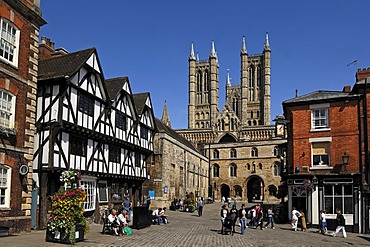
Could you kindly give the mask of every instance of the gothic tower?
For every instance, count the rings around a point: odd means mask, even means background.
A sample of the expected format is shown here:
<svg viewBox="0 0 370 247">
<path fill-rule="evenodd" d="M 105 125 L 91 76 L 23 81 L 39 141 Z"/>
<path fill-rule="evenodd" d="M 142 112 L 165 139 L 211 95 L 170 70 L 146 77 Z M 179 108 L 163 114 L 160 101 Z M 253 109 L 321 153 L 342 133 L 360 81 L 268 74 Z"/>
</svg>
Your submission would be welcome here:
<svg viewBox="0 0 370 247">
<path fill-rule="evenodd" d="M 215 122 L 218 112 L 218 73 L 218 68 L 219 68 L 216 50 L 215 49 L 214 42 L 212 41 L 211 53 L 208 60 L 202 61 L 195 58 L 193 45 L 192 43 L 189 59 L 189 94 L 188 117 L 188 129 L 211 129 Z"/>
</svg>

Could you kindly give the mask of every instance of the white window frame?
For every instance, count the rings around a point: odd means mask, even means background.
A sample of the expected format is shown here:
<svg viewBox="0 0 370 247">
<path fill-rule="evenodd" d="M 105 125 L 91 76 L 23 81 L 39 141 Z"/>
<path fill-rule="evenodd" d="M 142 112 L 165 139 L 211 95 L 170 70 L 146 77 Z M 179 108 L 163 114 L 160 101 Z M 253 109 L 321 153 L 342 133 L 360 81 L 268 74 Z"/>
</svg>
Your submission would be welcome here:
<svg viewBox="0 0 370 247">
<path fill-rule="evenodd" d="M 105 180 L 101 180 L 103 181 L 98 181 L 97 184 L 97 188 L 99 203 L 108 203 L 109 199 L 108 198 L 108 190 L 107 181 Z M 101 184 L 102 186 L 103 184 L 105 189 L 102 188 L 102 190 L 106 191 L 104 193 L 106 194 L 106 198 L 108 199 L 104 200 L 101 200 L 101 196 L 100 192 L 101 190 L 99 186 Z"/>
<path fill-rule="evenodd" d="M 13 94 L 6 90 L 2 89 L 0 89 L 0 126 L 4 127 L 5 128 L 14 128 L 14 124 L 15 106 L 16 98 Z M 5 115 L 9 115 L 9 119 L 6 119 L 2 117 L 3 113 Z M 5 100 L 3 96 L 6 95 L 8 99 L 10 96 L 11 98 L 11 100 Z M 10 109 L 5 109 L 8 107 L 9 107 L 10 104 Z"/>
<path fill-rule="evenodd" d="M 311 131 L 325 131 L 330 130 L 329 123 L 329 113 L 328 108 L 329 110 L 330 104 L 328 103 L 324 103 L 322 104 L 310 105 L 311 113 Z M 319 121 L 319 122 L 323 121 L 324 119 L 324 122 L 325 123 L 316 125 L 315 121 Z M 315 113 L 318 112 L 319 112 L 319 117 L 317 118 L 315 117 Z"/>
<path fill-rule="evenodd" d="M 323 168 L 330 167 L 330 142 L 332 141 L 332 137 L 322 137 L 320 138 L 309 138 L 309 142 L 311 143 L 311 167 L 314 168 Z M 327 152 L 328 160 L 328 164 L 324 164 L 314 165 L 313 162 L 313 158 L 314 154 L 313 153 L 313 149 L 314 143 L 328 143 L 329 147 L 328 154 Z"/>
<path fill-rule="evenodd" d="M 353 193 L 353 184 L 351 183 L 324 183 L 324 186 L 331 186 L 333 190 L 334 190 L 334 185 L 335 186 L 341 186 L 341 193 L 339 194 L 335 194 L 335 192 L 336 191 L 331 191 L 334 193 L 327 195 L 325 193 L 325 188 L 323 191 L 324 203 L 324 207 L 326 210 L 326 198 L 330 198 L 332 200 L 331 205 L 333 209 L 333 211 L 331 212 L 327 212 L 327 214 L 331 214 L 335 215 L 336 213 L 336 209 L 340 209 L 342 213 L 348 215 L 352 215 L 354 212 L 353 208 L 351 208 L 351 213 L 346 212 L 345 209 L 346 202 L 345 204 L 345 199 L 350 199 L 352 203 L 347 203 L 347 205 L 350 204 L 352 205 L 353 201 L 353 194 L 345 194 L 344 191 L 344 186 L 351 186 L 351 190 Z M 335 208 L 336 203 L 336 199 L 341 201 L 341 208 Z"/>
<path fill-rule="evenodd" d="M 97 183 L 97 179 L 96 177 L 86 176 L 82 176 L 81 180 L 80 181 L 80 187 L 86 194 L 86 200 L 83 204 L 84 210 L 87 211 L 91 211 L 95 210 L 96 198 Z"/>
<path fill-rule="evenodd" d="M 0 18 L 0 27 L 1 33 L 0 38 L 1 36 L 0 45 L 0 60 L 1 60 L 12 65 L 16 67 L 18 67 L 19 42 L 20 38 L 20 30 L 10 21 L 6 19 L 2 18 Z M 5 53 L 1 55 L 1 47 L 3 47 L 3 52 L 7 51 L 9 55 L 10 53 L 10 46 L 13 46 L 13 58 L 11 61 L 10 59 L 5 57 Z M 15 32 L 14 35 L 8 33 L 10 27 L 11 31 L 11 32 Z M 7 31 L 3 32 L 3 26 L 5 25 Z"/>
<path fill-rule="evenodd" d="M 0 188 L 1 190 L 5 190 L 4 197 L 4 203 L 2 204 L 0 204 L 0 208 L 10 208 L 11 181 L 11 175 L 12 171 L 11 167 L 4 165 L 0 165 Z M 4 171 L 6 171 L 5 177 L 4 175 Z M 5 179 L 5 183 L 4 181 L 3 179 Z M 1 199 L 0 201 L 1 203 Z"/>
</svg>

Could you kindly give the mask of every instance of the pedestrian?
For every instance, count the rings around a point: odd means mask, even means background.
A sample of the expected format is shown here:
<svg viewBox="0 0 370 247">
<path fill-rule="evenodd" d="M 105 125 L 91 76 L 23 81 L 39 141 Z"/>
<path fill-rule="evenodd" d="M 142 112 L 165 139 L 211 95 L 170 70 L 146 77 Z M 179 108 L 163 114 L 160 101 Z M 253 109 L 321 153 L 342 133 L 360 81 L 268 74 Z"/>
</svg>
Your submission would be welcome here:
<svg viewBox="0 0 370 247">
<path fill-rule="evenodd" d="M 241 209 L 239 211 L 239 216 L 241 227 L 241 234 L 243 235 L 245 234 L 246 224 L 246 213 L 245 204 L 242 204 Z"/>
<path fill-rule="evenodd" d="M 233 205 L 237 206 L 237 197 L 235 195 L 234 200 L 234 204 Z"/>
<path fill-rule="evenodd" d="M 325 235 L 327 232 L 327 226 L 326 215 L 324 210 L 321 210 L 320 213 L 321 229 L 321 234 Z"/>
<path fill-rule="evenodd" d="M 256 220 L 257 214 L 255 206 L 253 206 L 250 210 L 250 214 L 249 212 L 250 216 L 251 220 L 250 219 L 249 225 L 253 227 L 254 228 L 255 228 L 257 223 Z"/>
<path fill-rule="evenodd" d="M 300 210 L 301 218 L 301 230 L 305 232 L 307 231 L 307 227 L 306 222 L 305 215 L 303 211 L 304 210 Z"/>
<path fill-rule="evenodd" d="M 128 196 L 125 196 L 125 198 L 122 204 L 123 205 L 123 209 L 127 212 L 128 220 L 126 221 L 130 222 L 131 218 L 131 209 L 132 205 L 130 201 Z"/>
<path fill-rule="evenodd" d="M 301 216 L 300 212 L 297 211 L 295 207 L 293 207 L 291 219 L 291 223 L 292 227 L 294 230 L 295 231 L 297 231 L 298 220 Z"/>
<path fill-rule="evenodd" d="M 264 216 L 263 215 L 263 211 L 261 207 L 257 214 L 256 221 L 257 223 L 256 228 L 256 230 L 259 226 L 262 231 L 263 229 L 263 220 Z"/>
<path fill-rule="evenodd" d="M 228 208 L 231 208 L 232 206 L 232 201 L 230 197 L 227 197 Z"/>
<path fill-rule="evenodd" d="M 235 226 L 238 216 L 238 211 L 236 207 L 236 205 L 233 205 L 231 210 L 230 211 L 231 218 L 233 221 L 233 225 L 232 230 L 234 234 L 235 232 Z"/>
<path fill-rule="evenodd" d="M 225 233 L 224 232 L 223 229 L 224 231 L 224 227 L 223 227 L 225 219 L 227 216 L 229 212 L 228 211 L 227 206 L 228 205 L 224 204 L 223 203 L 222 208 L 220 212 L 221 220 L 221 234 Z"/>
<path fill-rule="evenodd" d="M 272 207 L 270 207 L 267 212 L 268 216 L 268 221 L 265 225 L 265 228 L 267 228 L 267 227 L 271 222 L 271 229 L 275 229 L 274 224 L 275 224 L 274 219 L 274 213 Z"/>
<path fill-rule="evenodd" d="M 198 213 L 199 218 L 201 216 L 202 216 L 203 211 L 204 203 L 203 197 L 199 197 L 197 203 L 198 209 L 197 207 Z"/>
<path fill-rule="evenodd" d="M 221 201 L 223 206 L 225 203 L 225 196 L 222 196 L 222 200 Z"/>
<path fill-rule="evenodd" d="M 334 237 L 341 231 L 342 231 L 343 237 L 346 238 L 347 238 L 347 234 L 345 228 L 345 219 L 340 210 L 338 210 L 337 213 L 336 222 L 337 226 L 335 232 L 331 235 Z"/>
</svg>

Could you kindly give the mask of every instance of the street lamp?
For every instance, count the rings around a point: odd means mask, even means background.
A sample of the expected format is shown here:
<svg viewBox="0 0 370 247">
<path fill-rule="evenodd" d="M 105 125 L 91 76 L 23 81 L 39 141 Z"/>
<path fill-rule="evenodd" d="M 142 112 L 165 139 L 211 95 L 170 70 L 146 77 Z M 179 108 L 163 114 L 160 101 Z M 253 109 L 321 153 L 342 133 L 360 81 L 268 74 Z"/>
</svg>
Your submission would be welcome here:
<svg viewBox="0 0 370 247">
<path fill-rule="evenodd" d="M 344 153 L 342 157 L 342 159 L 344 167 L 344 171 L 347 171 L 347 167 L 349 159 L 350 156 L 345 152 Z"/>
</svg>

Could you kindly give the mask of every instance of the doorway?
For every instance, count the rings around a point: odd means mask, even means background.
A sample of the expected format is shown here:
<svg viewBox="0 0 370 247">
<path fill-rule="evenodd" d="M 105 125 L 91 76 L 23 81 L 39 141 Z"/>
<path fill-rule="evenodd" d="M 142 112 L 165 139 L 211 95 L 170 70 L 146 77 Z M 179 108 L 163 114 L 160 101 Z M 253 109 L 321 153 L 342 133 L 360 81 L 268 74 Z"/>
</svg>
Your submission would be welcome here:
<svg viewBox="0 0 370 247">
<path fill-rule="evenodd" d="M 222 184 L 221 187 L 221 197 L 225 197 L 226 198 L 230 197 L 230 187 L 228 185 L 224 184 Z"/>
<path fill-rule="evenodd" d="M 247 183 L 247 199 L 249 203 L 255 202 L 258 201 L 263 201 L 264 197 L 264 192 L 263 194 L 264 188 L 264 184 L 262 179 L 258 176 L 252 176 L 254 177 L 250 177 Z"/>
</svg>

